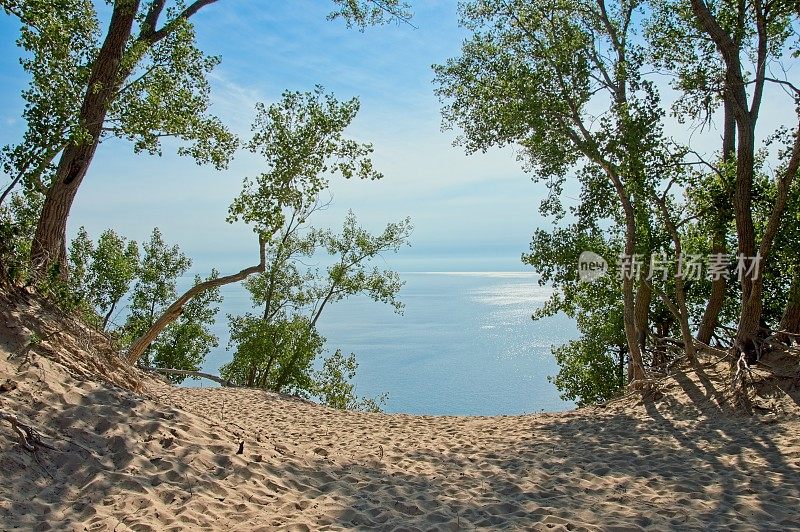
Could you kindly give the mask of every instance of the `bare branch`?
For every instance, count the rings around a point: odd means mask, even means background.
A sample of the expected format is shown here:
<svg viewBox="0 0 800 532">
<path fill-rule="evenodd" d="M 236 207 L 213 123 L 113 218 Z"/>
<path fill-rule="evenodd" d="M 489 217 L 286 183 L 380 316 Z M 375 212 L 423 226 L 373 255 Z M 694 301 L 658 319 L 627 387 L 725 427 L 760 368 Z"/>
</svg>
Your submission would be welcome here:
<svg viewBox="0 0 800 532">
<path fill-rule="evenodd" d="M 786 80 L 782 80 L 774 78 L 769 77 L 765 77 L 764 80 L 769 82 L 774 83 L 790 88 L 794 92 L 796 96 L 800 96 L 800 90 L 797 86 L 790 82 Z"/>
<path fill-rule="evenodd" d="M 179 375 L 203 378 L 216 382 L 222 386 L 227 387 L 238 387 L 230 381 L 221 378 L 215 375 L 198 371 L 150 367 L 146 367 L 145 370 L 170 375 Z"/>
</svg>

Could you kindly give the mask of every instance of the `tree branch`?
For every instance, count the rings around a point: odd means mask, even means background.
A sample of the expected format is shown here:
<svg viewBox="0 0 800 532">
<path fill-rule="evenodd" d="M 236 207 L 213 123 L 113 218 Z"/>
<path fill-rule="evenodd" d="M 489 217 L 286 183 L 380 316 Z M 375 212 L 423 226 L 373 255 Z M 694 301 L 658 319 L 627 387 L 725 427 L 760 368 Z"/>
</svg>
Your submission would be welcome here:
<svg viewBox="0 0 800 532">
<path fill-rule="evenodd" d="M 238 387 L 229 380 L 222 379 L 221 377 L 207 373 L 198 371 L 150 367 L 146 367 L 145 370 L 170 375 L 179 375 L 203 378 L 216 382 L 222 386 L 227 387 Z"/>
<path fill-rule="evenodd" d="M 208 290 L 241 281 L 254 274 L 264 272 L 266 263 L 266 239 L 263 235 L 259 235 L 260 260 L 259 264 L 242 270 L 238 273 L 209 280 L 199 283 L 185 292 L 172 304 L 162 314 L 143 335 L 134 341 L 126 354 L 126 358 L 131 365 L 135 364 L 139 358 L 150 345 L 166 327 L 177 319 L 183 311 L 183 307 L 194 297 Z"/>
<path fill-rule="evenodd" d="M 763 79 L 772 83 L 775 83 L 780 85 L 789 87 L 797 96 L 800 96 L 800 90 L 797 86 L 790 82 L 786 80 L 782 80 L 770 77 L 764 77 Z"/>
<path fill-rule="evenodd" d="M 165 24 L 162 28 L 155 30 L 155 26 L 149 31 L 140 37 L 140 39 L 152 45 L 168 36 L 173 30 L 175 26 L 179 21 L 188 19 L 194 15 L 204 7 L 216 2 L 218 0 L 196 0 L 187 7 L 173 20 Z M 156 0 L 151 9 L 160 3 L 163 4 L 163 0 Z M 156 21 L 160 12 L 155 15 Z M 160 7 L 163 9 L 163 5 Z"/>
<path fill-rule="evenodd" d="M 166 4 L 166 0 L 154 0 L 143 22 L 140 34 L 140 40 L 144 35 L 149 35 L 155 32 L 158 20 Z"/>
</svg>

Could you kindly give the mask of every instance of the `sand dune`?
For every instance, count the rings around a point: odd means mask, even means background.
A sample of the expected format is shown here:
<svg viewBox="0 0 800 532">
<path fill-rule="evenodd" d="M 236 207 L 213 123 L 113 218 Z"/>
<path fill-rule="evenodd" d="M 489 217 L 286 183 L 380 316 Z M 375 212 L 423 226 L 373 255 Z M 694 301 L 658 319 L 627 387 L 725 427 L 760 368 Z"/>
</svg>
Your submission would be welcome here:
<svg viewBox="0 0 800 532">
<path fill-rule="evenodd" d="M 795 398 L 766 394 L 759 411 L 770 412 L 749 417 L 732 414 L 714 387 L 720 382 L 714 367 L 707 367 L 702 377 L 687 371 L 663 382 L 655 399 L 642 401 L 635 397 L 575 412 L 514 417 L 439 417 L 341 412 L 275 394 L 252 390 L 176 388 L 139 373 L 139 393 L 90 378 L 45 356 L 29 353 L 24 361 L 7 343 L 0 354 L 0 383 L 10 378 L 17 388 L 0 393 L 0 406 L 36 427 L 57 450 L 40 450 L 36 456 L 18 447 L 7 424 L 0 427 L 0 527 L 4 530 L 317 530 L 351 528 L 388 530 L 533 529 L 600 530 L 615 529 L 791 529 L 800 524 L 800 425 Z M 798 383 L 786 380 L 780 385 L 791 391 Z"/>
<path fill-rule="evenodd" d="M 638 528 L 733 528 L 747 524 L 761 528 L 786 529 L 800 523 L 800 423 L 795 419 L 745 419 L 675 411 L 669 403 L 627 404 L 565 414 L 486 418 L 440 417 L 346 413 L 259 391 L 220 389 L 182 389 L 149 383 L 150 399 L 93 382 L 76 380 L 41 360 L 14 378 L 19 388 L 2 396 L 3 408 L 20 412 L 61 450 L 40 452 L 38 459 L 4 439 L 0 459 L 4 478 L 0 516 L 4 529 L 172 530 L 187 529 L 249 530 L 283 528 L 316 530 L 324 528 L 428 529 L 556 527 L 598 529 L 619 526 Z"/>
</svg>

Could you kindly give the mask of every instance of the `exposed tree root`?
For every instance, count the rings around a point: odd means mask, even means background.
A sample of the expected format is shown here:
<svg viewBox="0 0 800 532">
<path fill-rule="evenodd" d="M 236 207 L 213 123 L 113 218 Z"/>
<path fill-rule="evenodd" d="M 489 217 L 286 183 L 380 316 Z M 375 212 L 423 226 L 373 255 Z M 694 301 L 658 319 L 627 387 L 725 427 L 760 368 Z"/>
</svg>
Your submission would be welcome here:
<svg viewBox="0 0 800 532">
<path fill-rule="evenodd" d="M 22 447 L 30 452 L 36 452 L 39 448 L 43 448 L 53 450 L 59 450 L 43 441 L 41 434 L 32 427 L 20 421 L 16 416 L 0 411 L 0 419 L 8 422 L 16 433 L 19 443 Z"/>
</svg>

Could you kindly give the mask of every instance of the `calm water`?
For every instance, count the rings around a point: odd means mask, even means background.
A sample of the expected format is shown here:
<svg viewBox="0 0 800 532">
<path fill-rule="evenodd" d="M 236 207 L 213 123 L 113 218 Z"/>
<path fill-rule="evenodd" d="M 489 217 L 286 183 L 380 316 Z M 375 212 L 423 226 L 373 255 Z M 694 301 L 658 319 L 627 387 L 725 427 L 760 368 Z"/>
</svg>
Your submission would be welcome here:
<svg viewBox="0 0 800 532">
<path fill-rule="evenodd" d="M 565 410 L 574 406 L 560 399 L 554 386 L 546 380 L 558 370 L 549 348 L 578 336 L 574 324 L 567 317 L 559 316 L 536 322 L 530 319 L 532 312 L 546 300 L 551 291 L 538 285 L 533 275 L 521 273 L 406 273 L 401 276 L 407 282 L 400 295 L 406 306 L 403 315 L 394 314 L 389 307 L 361 297 L 341 302 L 328 308 L 318 326 L 331 351 L 340 348 L 346 353 L 355 352 L 360 365 L 355 379 L 358 395 L 376 396 L 384 392 L 390 393 L 385 411 L 421 414 L 465 414 L 486 415 Z M 223 349 L 228 339 L 223 319 L 217 330 L 222 346 L 209 356 L 204 369 L 214 372 L 232 356 Z M 249 303 L 240 288 L 227 292 L 222 314 L 247 311 Z"/>
</svg>

